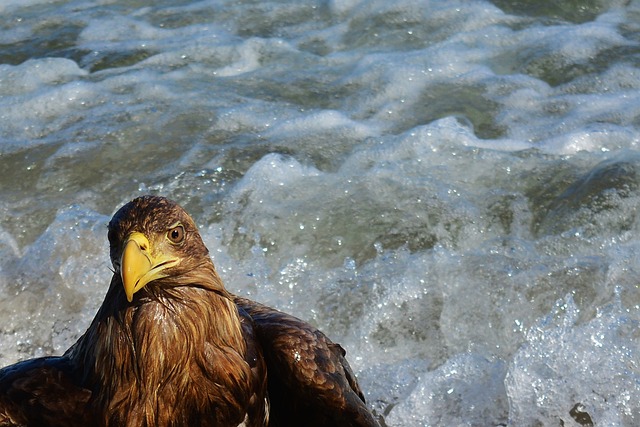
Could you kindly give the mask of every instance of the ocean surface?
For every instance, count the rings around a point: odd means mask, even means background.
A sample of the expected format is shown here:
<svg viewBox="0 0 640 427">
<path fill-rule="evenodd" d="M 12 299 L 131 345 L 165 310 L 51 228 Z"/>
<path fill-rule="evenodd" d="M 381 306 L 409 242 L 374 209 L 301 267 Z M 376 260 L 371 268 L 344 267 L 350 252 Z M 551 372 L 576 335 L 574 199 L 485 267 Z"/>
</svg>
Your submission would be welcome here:
<svg viewBox="0 0 640 427">
<path fill-rule="evenodd" d="M 0 365 L 36 356 L 62 353 L 83 333 L 101 304 L 111 276 L 105 224 L 118 207 L 140 194 L 160 194 L 177 200 L 193 215 L 229 290 L 279 308 L 311 322 L 345 347 L 372 409 L 387 426 L 639 426 L 640 417 L 640 1 L 575 0 L 562 2 L 505 0 L 355 0 L 277 1 L 0 0 Z"/>
</svg>

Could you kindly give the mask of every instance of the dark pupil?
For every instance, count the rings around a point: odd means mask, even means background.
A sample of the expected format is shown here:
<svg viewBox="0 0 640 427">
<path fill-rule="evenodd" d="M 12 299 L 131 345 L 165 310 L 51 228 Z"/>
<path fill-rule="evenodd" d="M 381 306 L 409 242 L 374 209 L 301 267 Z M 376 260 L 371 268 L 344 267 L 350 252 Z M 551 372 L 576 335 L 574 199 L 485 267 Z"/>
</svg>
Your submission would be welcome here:
<svg viewBox="0 0 640 427">
<path fill-rule="evenodd" d="M 170 235 L 172 240 L 174 241 L 178 241 L 181 240 L 182 236 L 182 231 L 180 227 L 179 227 L 172 229 Z"/>
</svg>

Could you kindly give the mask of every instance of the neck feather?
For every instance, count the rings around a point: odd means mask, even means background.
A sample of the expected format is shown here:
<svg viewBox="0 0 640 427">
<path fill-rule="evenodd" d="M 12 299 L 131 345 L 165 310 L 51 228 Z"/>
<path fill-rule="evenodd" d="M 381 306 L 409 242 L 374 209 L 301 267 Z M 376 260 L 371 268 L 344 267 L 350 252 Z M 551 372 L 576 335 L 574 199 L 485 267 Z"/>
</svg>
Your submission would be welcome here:
<svg viewBox="0 0 640 427">
<path fill-rule="evenodd" d="M 84 369 L 82 375 L 87 386 L 93 390 L 96 398 L 93 402 L 100 424 L 130 426 L 192 425 L 196 422 L 203 426 L 201 418 L 204 414 L 212 420 L 212 425 L 240 424 L 244 418 L 251 392 L 251 370 L 245 359 L 246 345 L 237 308 L 220 282 L 204 286 L 177 286 L 135 304 L 127 304 L 119 277 L 115 275 L 102 307 L 88 330 L 71 352 L 73 357 L 79 358 Z"/>
</svg>

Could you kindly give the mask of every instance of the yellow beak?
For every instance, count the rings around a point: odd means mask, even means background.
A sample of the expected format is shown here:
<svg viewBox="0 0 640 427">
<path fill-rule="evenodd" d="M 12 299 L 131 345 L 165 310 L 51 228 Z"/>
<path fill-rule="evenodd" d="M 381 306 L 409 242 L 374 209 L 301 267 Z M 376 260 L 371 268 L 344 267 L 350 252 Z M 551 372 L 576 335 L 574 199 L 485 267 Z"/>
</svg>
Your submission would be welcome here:
<svg viewBox="0 0 640 427">
<path fill-rule="evenodd" d="M 139 232 L 132 232 L 127 238 L 125 242 L 123 252 L 121 257 L 120 272 L 126 296 L 130 303 L 133 299 L 133 295 L 153 280 L 163 278 L 168 276 L 166 269 L 179 263 L 179 258 L 168 256 L 162 253 L 158 254 L 154 257 L 152 248 L 148 239 L 145 235 Z"/>
</svg>

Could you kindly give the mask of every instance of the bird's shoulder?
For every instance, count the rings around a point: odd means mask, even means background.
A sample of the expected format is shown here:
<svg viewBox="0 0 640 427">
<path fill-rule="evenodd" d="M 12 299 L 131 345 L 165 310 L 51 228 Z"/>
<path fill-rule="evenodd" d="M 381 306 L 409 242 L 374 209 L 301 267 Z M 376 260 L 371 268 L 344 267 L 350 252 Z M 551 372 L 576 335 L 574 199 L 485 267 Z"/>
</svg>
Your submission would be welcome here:
<svg viewBox="0 0 640 427">
<path fill-rule="evenodd" d="M 86 406 L 91 396 L 91 391 L 78 385 L 70 361 L 66 356 L 60 357 L 46 357 L 28 360 L 8 366 L 0 370 L 0 426 L 76 426 L 86 425 L 87 420 L 83 418 L 83 414 L 87 414 Z"/>
<path fill-rule="evenodd" d="M 270 425 L 310 425 L 361 426 L 377 426 L 376 422 L 366 407 L 364 398 L 353 372 L 346 359 L 346 351 L 338 344 L 333 342 L 322 332 L 308 323 L 293 316 L 245 298 L 235 297 L 235 301 L 239 308 L 250 315 L 267 364 L 269 396 L 271 403 Z"/>
</svg>

